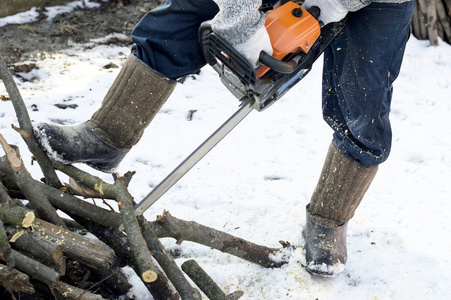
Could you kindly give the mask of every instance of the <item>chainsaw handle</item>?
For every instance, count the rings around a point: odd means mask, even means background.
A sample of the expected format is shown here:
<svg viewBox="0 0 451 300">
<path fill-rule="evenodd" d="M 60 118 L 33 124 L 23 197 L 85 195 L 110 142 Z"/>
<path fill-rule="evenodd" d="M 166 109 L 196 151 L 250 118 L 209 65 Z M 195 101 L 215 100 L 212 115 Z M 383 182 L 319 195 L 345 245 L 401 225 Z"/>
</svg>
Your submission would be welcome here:
<svg viewBox="0 0 451 300">
<path fill-rule="evenodd" d="M 298 64 L 294 61 L 293 60 L 285 62 L 277 59 L 273 57 L 264 51 L 261 51 L 259 58 L 260 63 L 261 63 L 266 66 L 275 71 L 284 74 L 289 74 L 291 73 L 297 68 Z"/>
</svg>

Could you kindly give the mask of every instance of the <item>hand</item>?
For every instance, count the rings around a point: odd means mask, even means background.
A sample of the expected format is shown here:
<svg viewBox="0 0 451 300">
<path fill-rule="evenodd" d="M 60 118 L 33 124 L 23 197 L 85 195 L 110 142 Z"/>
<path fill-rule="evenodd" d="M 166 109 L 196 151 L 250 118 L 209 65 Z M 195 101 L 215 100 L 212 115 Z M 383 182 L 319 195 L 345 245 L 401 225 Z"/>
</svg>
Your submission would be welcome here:
<svg viewBox="0 0 451 300">
<path fill-rule="evenodd" d="M 312 7 L 317 6 L 320 10 L 320 15 L 317 20 L 321 22 L 325 25 L 329 23 L 341 21 L 347 14 L 349 10 L 345 9 L 338 0 L 306 0 L 302 6 L 303 8 L 307 10 Z"/>
<path fill-rule="evenodd" d="M 270 55 L 272 55 L 273 51 L 269 36 L 266 30 L 265 26 L 261 26 L 247 41 L 238 44 L 234 44 L 233 47 L 242 55 L 246 58 L 253 67 L 256 67 L 260 65 L 259 60 L 260 51 L 264 51 Z"/>
</svg>

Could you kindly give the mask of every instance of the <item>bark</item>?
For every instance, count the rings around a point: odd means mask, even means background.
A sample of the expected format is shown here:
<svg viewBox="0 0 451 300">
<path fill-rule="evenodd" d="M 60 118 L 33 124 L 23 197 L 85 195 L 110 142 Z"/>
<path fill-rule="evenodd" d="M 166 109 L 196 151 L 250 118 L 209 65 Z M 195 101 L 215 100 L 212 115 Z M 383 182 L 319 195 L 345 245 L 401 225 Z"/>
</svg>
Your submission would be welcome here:
<svg viewBox="0 0 451 300">
<path fill-rule="evenodd" d="M 11 291 L 19 292 L 29 294 L 33 294 L 35 291 L 29 280 L 29 276 L 21 272 L 16 269 L 8 267 L 0 263 L 0 286 L 4 287 L 6 290 Z"/>
<path fill-rule="evenodd" d="M 8 193 L 6 188 L 0 180 L 0 204 L 4 204 L 8 202 L 10 198 L 9 194 Z"/>
</svg>

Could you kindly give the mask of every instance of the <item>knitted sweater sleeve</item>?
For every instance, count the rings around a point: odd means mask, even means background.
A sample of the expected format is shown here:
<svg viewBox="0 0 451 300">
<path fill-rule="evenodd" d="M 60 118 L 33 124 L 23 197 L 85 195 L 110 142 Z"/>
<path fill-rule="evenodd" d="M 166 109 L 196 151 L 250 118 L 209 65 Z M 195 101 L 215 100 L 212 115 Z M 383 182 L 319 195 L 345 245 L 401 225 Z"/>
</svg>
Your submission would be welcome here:
<svg viewBox="0 0 451 300">
<path fill-rule="evenodd" d="M 368 5 L 372 2 L 389 3 L 401 3 L 406 2 L 412 0 L 338 0 L 343 7 L 349 11 L 356 11 Z"/>
<path fill-rule="evenodd" d="M 242 43 L 246 41 L 262 26 L 264 26 L 265 19 L 265 15 L 258 10 L 262 3 L 262 0 L 213 0 L 219 6 L 219 12 L 212 21 L 212 29 L 219 35 L 231 44 L 238 43 Z"/>
</svg>

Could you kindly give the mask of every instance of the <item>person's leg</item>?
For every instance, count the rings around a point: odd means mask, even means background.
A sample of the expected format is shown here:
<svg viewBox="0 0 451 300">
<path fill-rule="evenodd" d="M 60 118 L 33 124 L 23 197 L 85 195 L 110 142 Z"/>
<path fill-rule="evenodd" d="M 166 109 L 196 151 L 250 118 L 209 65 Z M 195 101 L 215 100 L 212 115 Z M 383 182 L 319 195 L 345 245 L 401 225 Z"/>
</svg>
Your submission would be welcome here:
<svg viewBox="0 0 451 300">
<path fill-rule="evenodd" d="M 205 63 L 201 54 L 198 39 L 198 30 L 201 23 L 214 17 L 218 9 L 212 0 L 166 0 L 162 5 L 148 13 L 135 28 L 132 36 L 136 43 L 137 49 L 137 55 L 130 55 L 107 94 L 100 107 L 87 122 L 73 126 L 61 126 L 53 124 L 42 123 L 35 126 L 35 134 L 43 147 L 57 159 L 66 163 L 85 163 L 100 170 L 108 172 L 113 170 L 128 152 L 140 139 L 144 131 L 171 94 L 176 84 L 175 79 L 185 75 L 194 73 L 200 69 Z"/>
<path fill-rule="evenodd" d="M 353 216 L 376 173 L 378 165 L 387 159 L 391 145 L 391 130 L 389 120 L 390 105 L 392 94 L 392 84 L 398 75 L 405 47 L 409 34 L 409 25 L 413 11 L 414 1 L 401 4 L 390 4 L 374 3 L 354 13 L 348 14 L 348 24 L 344 31 L 324 53 L 323 94 L 323 109 L 324 119 L 334 130 L 334 136 L 317 186 L 307 207 L 307 225 L 305 229 L 307 270 L 314 274 L 326 276 L 333 276 L 342 271 L 347 258 L 346 249 L 346 224 Z"/>
<path fill-rule="evenodd" d="M 196 72 L 206 64 L 201 51 L 198 38 L 198 31 L 201 23 L 214 17 L 218 13 L 218 8 L 213 0 L 166 0 L 158 7 L 146 14 L 137 25 L 132 34 L 132 38 L 136 45 L 137 51 L 136 56 L 147 64 L 152 68 L 167 77 L 172 79 L 176 79 Z"/>
</svg>

